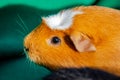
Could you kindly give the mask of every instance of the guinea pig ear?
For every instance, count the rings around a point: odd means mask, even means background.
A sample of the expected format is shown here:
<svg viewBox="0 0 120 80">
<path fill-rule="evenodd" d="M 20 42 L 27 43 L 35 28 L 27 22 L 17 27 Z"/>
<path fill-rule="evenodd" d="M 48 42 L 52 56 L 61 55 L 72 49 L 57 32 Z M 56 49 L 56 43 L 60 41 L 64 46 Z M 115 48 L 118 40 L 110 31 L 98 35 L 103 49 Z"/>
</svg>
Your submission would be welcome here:
<svg viewBox="0 0 120 80">
<path fill-rule="evenodd" d="M 96 47 L 95 46 L 92 42 L 87 36 L 88 35 L 83 34 L 79 32 L 73 34 L 72 35 L 71 33 L 70 38 L 75 46 L 76 49 L 80 52 L 87 52 L 96 51 Z"/>
</svg>

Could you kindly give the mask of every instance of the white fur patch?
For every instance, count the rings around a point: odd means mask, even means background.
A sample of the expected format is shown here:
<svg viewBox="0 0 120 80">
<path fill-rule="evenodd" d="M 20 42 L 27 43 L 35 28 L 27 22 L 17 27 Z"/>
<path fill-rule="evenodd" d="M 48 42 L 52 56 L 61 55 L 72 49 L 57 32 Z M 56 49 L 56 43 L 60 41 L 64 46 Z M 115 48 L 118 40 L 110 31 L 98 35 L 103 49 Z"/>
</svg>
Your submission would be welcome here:
<svg viewBox="0 0 120 80">
<path fill-rule="evenodd" d="M 46 17 L 43 17 L 43 19 L 48 26 L 52 29 L 63 30 L 68 29 L 72 24 L 73 17 L 78 14 L 82 14 L 84 12 L 80 11 L 67 10 L 63 10 L 65 11 L 60 12 L 57 14 Z"/>
</svg>

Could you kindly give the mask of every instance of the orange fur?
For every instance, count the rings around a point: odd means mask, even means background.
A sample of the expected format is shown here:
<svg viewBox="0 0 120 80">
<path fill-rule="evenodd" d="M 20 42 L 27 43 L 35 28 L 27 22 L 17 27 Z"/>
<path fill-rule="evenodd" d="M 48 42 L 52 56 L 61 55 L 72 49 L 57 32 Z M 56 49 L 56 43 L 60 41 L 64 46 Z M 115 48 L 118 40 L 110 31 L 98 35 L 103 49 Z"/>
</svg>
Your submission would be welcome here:
<svg viewBox="0 0 120 80">
<path fill-rule="evenodd" d="M 25 38 L 25 42 L 24 43 L 25 47 L 29 48 L 29 50 L 28 54 L 31 60 L 39 64 L 41 64 L 48 67 L 52 69 L 56 69 L 65 67 L 69 68 L 70 67 L 77 67 L 75 68 L 84 67 L 97 68 L 108 72 L 113 73 L 120 76 L 120 11 L 118 10 L 102 7 L 94 6 L 90 6 L 88 7 L 77 7 L 72 9 L 75 10 L 81 10 L 85 13 L 84 14 L 76 15 L 73 19 L 73 23 L 69 29 L 65 30 L 52 30 L 46 25 L 44 21 L 34 30 Z M 71 48 L 65 41 L 65 36 L 77 35 L 79 34 L 75 32 L 79 32 L 84 34 L 87 35 L 95 46 L 96 47 L 96 51 L 90 52 L 79 52 L 76 50 Z M 52 36 L 57 36 L 61 39 L 61 43 L 58 45 L 53 45 L 49 43 L 49 39 L 50 40 Z"/>
</svg>

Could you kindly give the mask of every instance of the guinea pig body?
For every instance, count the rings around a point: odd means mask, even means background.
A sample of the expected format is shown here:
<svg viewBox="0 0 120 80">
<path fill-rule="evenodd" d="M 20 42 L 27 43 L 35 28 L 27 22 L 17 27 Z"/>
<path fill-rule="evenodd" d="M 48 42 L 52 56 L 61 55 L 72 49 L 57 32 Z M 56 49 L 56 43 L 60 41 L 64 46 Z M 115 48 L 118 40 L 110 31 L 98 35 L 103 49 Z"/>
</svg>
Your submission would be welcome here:
<svg viewBox="0 0 120 80">
<path fill-rule="evenodd" d="M 24 44 L 28 51 L 28 55 L 32 61 L 50 68 L 52 69 L 67 68 L 85 68 L 83 67 L 95 68 L 103 70 L 120 76 L 120 21 L 120 11 L 118 10 L 102 7 L 94 6 L 91 6 L 87 7 L 78 7 L 71 9 L 62 11 L 55 15 L 47 16 L 49 17 L 44 17 L 42 23 L 34 30 L 29 34 L 27 35 L 25 39 Z"/>
</svg>

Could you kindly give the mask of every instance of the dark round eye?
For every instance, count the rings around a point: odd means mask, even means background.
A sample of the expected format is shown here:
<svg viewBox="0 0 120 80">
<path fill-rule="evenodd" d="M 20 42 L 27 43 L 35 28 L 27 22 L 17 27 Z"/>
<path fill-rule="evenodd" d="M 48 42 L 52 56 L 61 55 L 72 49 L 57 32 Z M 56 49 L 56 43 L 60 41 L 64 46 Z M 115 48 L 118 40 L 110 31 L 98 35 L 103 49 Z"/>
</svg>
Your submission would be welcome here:
<svg viewBox="0 0 120 80">
<path fill-rule="evenodd" d="M 56 36 L 52 38 L 51 41 L 52 44 L 57 44 L 61 42 L 61 40 L 57 37 Z"/>
</svg>

